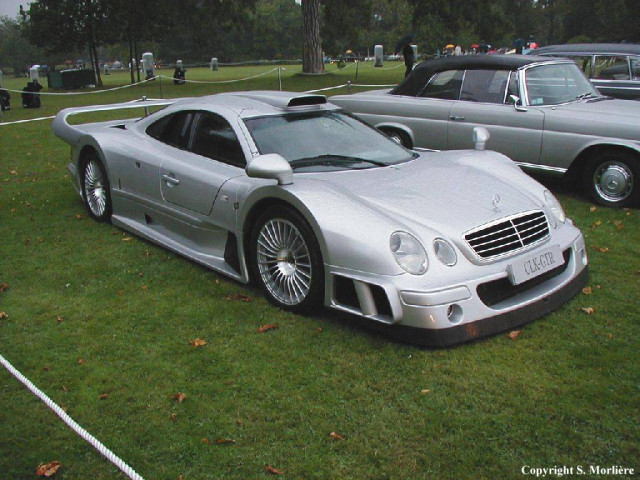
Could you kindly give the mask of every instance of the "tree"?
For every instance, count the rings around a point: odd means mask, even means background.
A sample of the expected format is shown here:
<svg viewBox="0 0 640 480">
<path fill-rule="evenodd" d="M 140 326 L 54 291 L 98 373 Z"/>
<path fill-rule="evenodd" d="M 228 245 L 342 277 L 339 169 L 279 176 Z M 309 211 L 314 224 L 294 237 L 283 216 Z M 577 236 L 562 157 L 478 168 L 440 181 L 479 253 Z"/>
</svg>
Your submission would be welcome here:
<svg viewBox="0 0 640 480">
<path fill-rule="evenodd" d="M 0 19 L 0 68 L 5 69 L 5 75 L 7 67 L 12 68 L 15 74 L 21 73 L 27 71 L 29 66 L 43 60 L 43 51 L 31 44 L 22 36 L 19 22 L 9 17 L 3 16 Z"/>
<path fill-rule="evenodd" d="M 76 48 L 88 48 L 93 68 L 96 73 L 97 85 L 102 87 L 102 81 L 98 62 L 97 47 L 114 39 L 114 31 L 109 20 L 115 18 L 114 3 L 107 0 L 37 0 L 29 4 L 29 10 L 21 10 L 23 31 L 31 43 L 43 48 L 49 52 L 67 52 Z"/>
<path fill-rule="evenodd" d="M 303 32 L 304 37 L 303 44 L 303 64 L 302 69 L 304 73 L 320 73 L 324 71 L 320 30 L 320 0 L 302 0 Z"/>
</svg>

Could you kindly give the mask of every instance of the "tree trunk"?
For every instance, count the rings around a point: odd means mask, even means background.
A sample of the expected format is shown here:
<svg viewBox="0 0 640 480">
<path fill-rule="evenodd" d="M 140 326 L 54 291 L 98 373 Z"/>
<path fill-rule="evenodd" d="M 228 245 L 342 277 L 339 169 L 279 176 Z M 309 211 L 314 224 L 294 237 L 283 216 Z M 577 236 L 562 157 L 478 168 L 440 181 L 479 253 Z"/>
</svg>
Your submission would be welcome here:
<svg viewBox="0 0 640 480">
<path fill-rule="evenodd" d="M 92 67 L 96 75 L 97 86 L 100 87 L 104 86 L 102 81 L 100 68 L 96 44 L 94 42 L 90 47 L 92 62 L 93 62 Z"/>
<path fill-rule="evenodd" d="M 134 71 L 134 66 L 133 57 L 134 59 L 133 50 L 133 41 L 131 32 L 131 28 L 129 28 L 128 33 L 129 54 L 130 76 L 131 80 L 131 84 L 135 84 Z"/>
<path fill-rule="evenodd" d="M 303 73 L 320 73 L 324 71 L 320 31 L 320 0 L 302 0 L 303 30 L 304 39 L 303 50 Z"/>
</svg>

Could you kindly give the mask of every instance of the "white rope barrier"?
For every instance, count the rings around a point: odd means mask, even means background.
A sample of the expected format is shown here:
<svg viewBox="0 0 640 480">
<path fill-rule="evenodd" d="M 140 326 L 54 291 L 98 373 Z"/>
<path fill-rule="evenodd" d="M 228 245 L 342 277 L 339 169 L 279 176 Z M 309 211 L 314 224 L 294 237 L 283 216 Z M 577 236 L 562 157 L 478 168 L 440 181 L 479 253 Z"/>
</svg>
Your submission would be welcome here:
<svg viewBox="0 0 640 480">
<path fill-rule="evenodd" d="M 22 123 L 26 123 L 45 120 L 52 119 L 56 117 L 54 116 L 49 116 L 45 117 L 41 117 L 30 119 L 19 120 L 10 122 L 4 122 L 0 121 L 0 126 L 11 125 L 19 124 Z"/>
<path fill-rule="evenodd" d="M 24 93 L 40 95 L 55 96 L 72 96 L 92 94 L 97 94 L 129 88 L 137 86 L 155 80 L 153 79 L 148 79 L 133 84 L 121 86 L 103 90 L 98 90 L 83 92 L 26 92 L 22 90 L 16 90 L 4 88 L 1 89 L 6 91 L 23 94 Z"/>
<path fill-rule="evenodd" d="M 239 82 L 248 80 L 260 77 L 278 70 L 277 67 L 270 70 L 251 76 L 240 79 L 217 81 L 200 81 L 183 79 L 179 79 L 181 82 L 203 84 L 225 84 Z M 155 78 L 164 78 L 172 81 L 176 78 L 163 75 L 159 75 Z"/>
<path fill-rule="evenodd" d="M 40 390 L 28 379 L 23 375 L 0 354 L 0 363 L 17 379 L 39 398 L 55 413 L 75 432 L 97 450 L 106 458 L 115 465 L 127 476 L 132 480 L 144 480 L 133 468 L 128 465 L 78 424 L 45 394 Z"/>
</svg>

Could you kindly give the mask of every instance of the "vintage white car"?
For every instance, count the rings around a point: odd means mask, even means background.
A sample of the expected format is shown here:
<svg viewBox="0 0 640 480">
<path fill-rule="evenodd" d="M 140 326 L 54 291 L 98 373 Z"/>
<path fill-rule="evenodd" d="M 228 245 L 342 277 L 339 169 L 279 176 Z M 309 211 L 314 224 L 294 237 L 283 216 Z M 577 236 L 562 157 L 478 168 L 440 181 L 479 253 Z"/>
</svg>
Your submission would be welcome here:
<svg viewBox="0 0 640 480">
<path fill-rule="evenodd" d="M 440 58 L 421 63 L 393 90 L 379 90 L 331 97 L 332 102 L 357 115 L 395 138 L 409 148 L 458 149 L 471 147 L 471 131 L 477 126 L 483 126 L 490 131 L 491 139 L 487 147 L 507 155 L 525 169 L 564 177 L 579 182 L 594 202 L 611 207 L 624 207 L 640 204 L 640 102 L 615 99 L 600 95 L 572 60 L 531 55 L 467 55 Z"/>
<path fill-rule="evenodd" d="M 53 132 L 72 147 L 71 177 L 92 218 L 114 224 L 246 284 L 253 279 L 271 302 L 284 309 L 302 313 L 322 305 L 368 319 L 394 335 L 429 345 L 450 345 L 515 327 L 556 309 L 578 292 L 587 281 L 587 257 L 583 236 L 566 216 L 555 197 L 502 154 L 483 150 L 488 135 L 482 128 L 475 131 L 477 150 L 420 153 L 408 150 L 319 96 L 280 92 L 238 92 L 176 101 L 142 102 L 144 106 L 172 104 L 141 119 L 70 125 L 69 116 L 89 111 L 128 108 L 133 104 L 65 109 L 54 118 Z"/>
</svg>

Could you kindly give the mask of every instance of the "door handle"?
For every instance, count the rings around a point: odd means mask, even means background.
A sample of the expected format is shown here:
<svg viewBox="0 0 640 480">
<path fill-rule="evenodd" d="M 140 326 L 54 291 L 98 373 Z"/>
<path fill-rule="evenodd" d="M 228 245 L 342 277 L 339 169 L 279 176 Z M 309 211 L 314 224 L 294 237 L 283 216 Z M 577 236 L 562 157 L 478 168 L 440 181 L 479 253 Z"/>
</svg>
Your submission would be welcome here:
<svg viewBox="0 0 640 480">
<path fill-rule="evenodd" d="M 168 186 L 175 186 L 179 184 L 180 182 L 178 179 L 170 175 L 164 174 L 162 175 L 162 179 L 166 182 Z"/>
<path fill-rule="evenodd" d="M 464 121 L 466 117 L 462 116 L 451 115 L 449 118 L 450 120 L 455 121 Z"/>
</svg>

